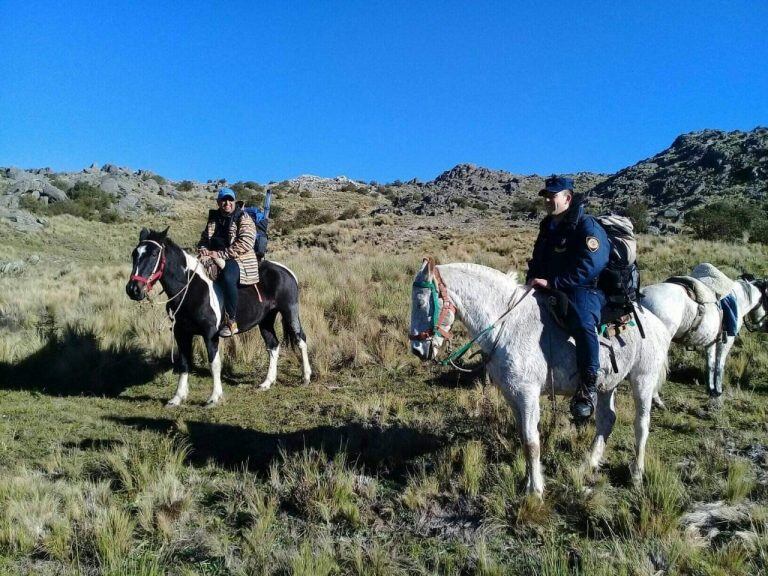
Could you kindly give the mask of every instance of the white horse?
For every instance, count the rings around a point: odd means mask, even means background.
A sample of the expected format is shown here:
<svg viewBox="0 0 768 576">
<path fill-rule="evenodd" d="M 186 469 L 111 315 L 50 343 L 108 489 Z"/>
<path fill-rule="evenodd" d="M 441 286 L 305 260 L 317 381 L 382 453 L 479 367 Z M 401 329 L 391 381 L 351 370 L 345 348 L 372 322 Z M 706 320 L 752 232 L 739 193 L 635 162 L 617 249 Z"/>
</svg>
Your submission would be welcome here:
<svg viewBox="0 0 768 576">
<path fill-rule="evenodd" d="M 454 320 L 453 307 L 473 338 L 512 308 L 498 325 L 481 336 L 476 343 L 488 356 L 487 369 L 491 379 L 500 388 L 514 413 L 526 459 L 528 492 L 542 496 L 544 487 L 540 461 L 539 421 L 540 417 L 540 395 L 553 391 L 562 395 L 572 395 L 577 389 L 578 375 L 574 342 L 557 323 L 547 307 L 547 295 L 519 285 L 515 277 L 484 266 L 464 262 L 436 266 L 431 259 L 425 259 L 414 280 L 410 334 L 412 351 L 423 360 L 434 359 Z M 612 372 L 607 346 L 601 345 L 601 365 L 605 374 L 600 382 L 595 417 L 596 431 L 588 461 L 592 469 L 599 465 L 616 418 L 615 394 L 618 384 L 627 377 L 631 383 L 635 406 L 635 461 L 632 467 L 633 481 L 642 481 L 653 394 L 666 374 L 666 361 L 670 339 L 669 333 L 654 315 L 640 310 L 639 315 L 647 336 L 643 339 L 635 328 L 628 330 L 612 341 L 619 373 Z"/>
<path fill-rule="evenodd" d="M 657 316 L 668 329 L 674 341 L 693 348 L 703 349 L 706 358 L 708 393 L 713 398 L 721 397 L 723 390 L 723 374 L 725 362 L 736 337 L 728 335 L 722 338 L 721 311 L 715 302 L 703 304 L 701 310 L 698 303 L 693 300 L 683 286 L 668 281 L 643 288 L 640 304 Z M 742 275 L 734 284 L 730 292 L 736 299 L 737 319 L 737 333 L 745 323 L 754 330 L 765 329 L 768 316 L 768 282 L 764 279 L 756 279 L 749 275 Z"/>
</svg>

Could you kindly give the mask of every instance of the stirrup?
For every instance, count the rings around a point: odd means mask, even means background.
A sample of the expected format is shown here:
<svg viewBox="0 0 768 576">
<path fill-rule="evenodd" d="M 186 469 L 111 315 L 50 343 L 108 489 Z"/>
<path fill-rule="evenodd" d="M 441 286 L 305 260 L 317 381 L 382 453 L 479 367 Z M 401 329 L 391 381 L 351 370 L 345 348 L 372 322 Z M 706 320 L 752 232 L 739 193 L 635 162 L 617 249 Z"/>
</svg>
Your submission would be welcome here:
<svg viewBox="0 0 768 576">
<path fill-rule="evenodd" d="M 239 332 L 238 327 L 236 321 L 231 321 L 226 323 L 219 331 L 219 336 L 224 337 L 231 337 Z"/>
</svg>

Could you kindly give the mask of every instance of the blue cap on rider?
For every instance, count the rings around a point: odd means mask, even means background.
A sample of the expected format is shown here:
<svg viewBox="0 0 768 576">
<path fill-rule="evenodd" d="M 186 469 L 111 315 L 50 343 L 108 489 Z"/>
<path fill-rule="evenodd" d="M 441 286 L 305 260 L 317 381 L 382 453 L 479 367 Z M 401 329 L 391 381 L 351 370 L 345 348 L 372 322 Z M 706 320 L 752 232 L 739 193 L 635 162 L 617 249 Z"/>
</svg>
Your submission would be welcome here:
<svg viewBox="0 0 768 576">
<path fill-rule="evenodd" d="M 216 200 L 220 201 L 227 198 L 234 200 L 237 198 L 233 189 L 226 187 L 222 187 L 218 192 Z"/>
<path fill-rule="evenodd" d="M 546 179 L 544 188 L 539 193 L 540 197 L 549 194 L 555 194 L 564 190 L 574 191 L 574 182 L 572 178 L 555 176 L 553 175 Z"/>
</svg>

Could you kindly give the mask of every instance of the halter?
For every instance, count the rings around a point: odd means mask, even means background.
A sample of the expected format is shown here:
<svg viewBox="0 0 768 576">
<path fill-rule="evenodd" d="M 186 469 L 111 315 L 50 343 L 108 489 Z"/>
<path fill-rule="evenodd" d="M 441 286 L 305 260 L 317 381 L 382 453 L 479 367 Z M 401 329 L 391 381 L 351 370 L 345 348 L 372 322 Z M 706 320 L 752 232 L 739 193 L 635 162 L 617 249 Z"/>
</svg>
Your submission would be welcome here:
<svg viewBox="0 0 768 576">
<path fill-rule="evenodd" d="M 742 276 L 742 279 L 756 287 L 760 293 L 760 298 L 758 302 L 758 306 L 762 306 L 763 308 L 768 310 L 768 283 L 764 280 L 754 280 L 750 281 Z M 755 332 L 763 329 L 763 324 L 768 317 L 768 312 L 767 312 L 753 324 L 744 315 L 744 326 L 751 332 Z"/>
<path fill-rule="evenodd" d="M 144 240 L 138 244 L 152 243 L 160 248 L 159 255 L 151 273 L 148 278 L 137 274 L 130 275 L 130 280 L 132 280 L 145 284 L 147 292 L 151 291 L 154 285 L 162 276 L 165 270 L 166 260 L 164 252 L 164 245 L 152 240 Z"/>
<path fill-rule="evenodd" d="M 430 260 L 428 265 L 433 273 L 433 279 L 427 282 L 421 281 L 414 281 L 413 288 L 430 289 L 434 308 L 431 328 L 423 331 L 415 335 L 410 335 L 409 339 L 413 341 L 420 341 L 429 340 L 438 334 L 447 340 L 451 340 L 453 336 L 450 332 L 450 326 L 447 330 L 442 327 L 448 323 L 446 320 L 451 313 L 455 315 L 456 309 L 448 294 L 446 286 L 432 260 Z"/>
</svg>

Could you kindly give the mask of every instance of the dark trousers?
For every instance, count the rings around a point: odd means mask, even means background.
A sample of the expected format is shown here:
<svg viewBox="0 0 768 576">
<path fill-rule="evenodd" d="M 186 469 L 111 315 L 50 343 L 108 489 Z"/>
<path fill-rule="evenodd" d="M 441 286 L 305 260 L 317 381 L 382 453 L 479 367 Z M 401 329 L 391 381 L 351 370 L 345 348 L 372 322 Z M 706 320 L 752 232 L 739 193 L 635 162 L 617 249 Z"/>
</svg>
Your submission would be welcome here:
<svg viewBox="0 0 768 576">
<path fill-rule="evenodd" d="M 225 311 L 230 320 L 234 320 L 236 315 L 238 300 L 238 288 L 240 273 L 239 266 L 236 261 L 231 259 L 226 261 L 225 266 L 218 276 L 216 282 L 220 284 L 223 290 L 224 296 L 224 305 Z"/>
<path fill-rule="evenodd" d="M 569 303 L 568 313 L 566 317 L 566 327 L 575 340 L 577 365 L 581 376 L 589 373 L 597 374 L 600 368 L 599 353 L 599 343 L 597 331 L 600 321 L 602 308 L 605 302 L 604 294 L 597 289 L 585 288 L 575 288 L 567 292 Z"/>
</svg>

